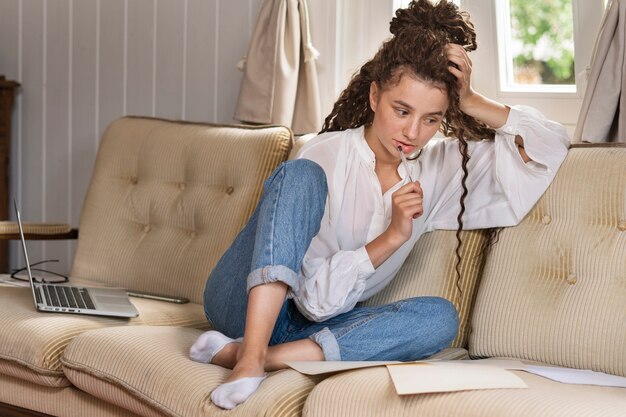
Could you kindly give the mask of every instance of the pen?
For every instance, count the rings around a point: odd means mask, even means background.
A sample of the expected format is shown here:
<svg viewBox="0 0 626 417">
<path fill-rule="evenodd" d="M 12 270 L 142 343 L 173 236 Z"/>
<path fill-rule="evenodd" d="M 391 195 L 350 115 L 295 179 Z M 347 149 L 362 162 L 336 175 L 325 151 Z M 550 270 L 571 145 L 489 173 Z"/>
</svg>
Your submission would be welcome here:
<svg viewBox="0 0 626 417">
<path fill-rule="evenodd" d="M 408 177 L 411 182 L 414 182 L 410 174 L 409 167 L 405 156 L 402 150 L 402 148 L 403 147 L 399 146 L 397 148 L 400 154 L 400 157 L 402 162 L 404 166 L 404 168 Z"/>
</svg>

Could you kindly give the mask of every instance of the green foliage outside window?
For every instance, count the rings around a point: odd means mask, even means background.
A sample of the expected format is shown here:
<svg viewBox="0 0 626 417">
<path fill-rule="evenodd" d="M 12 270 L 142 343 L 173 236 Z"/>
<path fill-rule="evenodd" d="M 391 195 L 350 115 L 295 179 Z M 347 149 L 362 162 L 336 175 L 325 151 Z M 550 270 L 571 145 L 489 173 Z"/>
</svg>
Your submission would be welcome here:
<svg viewBox="0 0 626 417">
<path fill-rule="evenodd" d="M 514 61 L 516 71 L 516 83 L 565 84 L 575 84 L 572 0 L 510 0 L 510 6 L 512 26 L 513 48 L 515 52 Z"/>
</svg>

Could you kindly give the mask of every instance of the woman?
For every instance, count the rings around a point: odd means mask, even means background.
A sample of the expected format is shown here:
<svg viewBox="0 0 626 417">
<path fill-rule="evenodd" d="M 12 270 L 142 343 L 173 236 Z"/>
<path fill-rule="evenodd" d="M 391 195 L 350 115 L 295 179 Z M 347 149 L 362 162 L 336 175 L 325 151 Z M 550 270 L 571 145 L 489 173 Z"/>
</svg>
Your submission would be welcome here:
<svg viewBox="0 0 626 417">
<path fill-rule="evenodd" d="M 392 38 L 383 44 L 376 56 L 355 75 L 327 118 L 321 133 L 302 148 L 296 160 L 284 163 L 266 180 L 263 198 L 252 217 L 210 275 L 205 291 L 205 311 L 216 330 L 202 334 L 190 350 L 191 359 L 234 369 L 227 381 L 212 392 L 211 399 L 217 406 L 230 409 L 245 401 L 263 381 L 266 371 L 284 368 L 284 360 L 419 360 L 447 347 L 457 334 L 458 320 L 455 308 L 449 301 L 435 297 L 418 297 L 378 307 L 354 307 L 386 286 L 394 277 L 420 235 L 433 229 L 458 229 L 496 227 L 515 225 L 522 219 L 549 185 L 567 152 L 568 140 L 564 128 L 527 107 L 511 108 L 485 98 L 470 87 L 471 63 L 466 51 L 476 49 L 474 29 L 455 5 L 444 0 L 434 6 L 426 0 L 419 0 L 398 11 L 391 23 Z M 456 139 L 429 142 L 438 130 Z M 418 157 L 404 164 L 400 154 Z"/>
</svg>

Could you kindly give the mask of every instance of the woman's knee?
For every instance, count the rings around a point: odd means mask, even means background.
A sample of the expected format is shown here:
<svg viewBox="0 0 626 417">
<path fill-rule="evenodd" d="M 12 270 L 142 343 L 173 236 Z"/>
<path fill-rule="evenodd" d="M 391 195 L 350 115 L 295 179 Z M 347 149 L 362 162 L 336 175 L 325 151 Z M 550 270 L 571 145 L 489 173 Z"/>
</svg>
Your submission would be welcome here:
<svg viewBox="0 0 626 417">
<path fill-rule="evenodd" d="M 424 327 L 428 327 L 428 333 L 434 344 L 446 347 L 453 341 L 457 334 L 459 325 L 458 313 L 453 303 L 446 299 L 441 297 L 419 297 L 405 300 L 414 309 L 413 313 L 424 318 L 423 323 L 429 323 Z"/>
<path fill-rule="evenodd" d="M 281 183 L 296 192 L 300 192 L 306 195 L 311 195 L 320 198 L 325 202 L 327 191 L 327 180 L 324 170 L 315 162 L 305 159 L 298 159 L 286 161 L 279 166 L 270 177 L 266 180 L 265 185 L 266 189 L 272 185 L 276 179 L 280 178 Z"/>
<path fill-rule="evenodd" d="M 302 177 L 314 179 L 325 182 L 326 180 L 325 173 L 320 165 L 313 161 L 306 159 L 295 159 L 286 161 L 282 164 L 291 174 L 295 173 L 298 177 Z"/>
<path fill-rule="evenodd" d="M 454 340 L 457 335 L 459 327 L 459 322 L 458 313 L 454 304 L 445 298 L 435 297 L 436 303 L 438 303 L 439 312 L 438 315 L 442 328 L 442 341 L 448 345 Z"/>
</svg>

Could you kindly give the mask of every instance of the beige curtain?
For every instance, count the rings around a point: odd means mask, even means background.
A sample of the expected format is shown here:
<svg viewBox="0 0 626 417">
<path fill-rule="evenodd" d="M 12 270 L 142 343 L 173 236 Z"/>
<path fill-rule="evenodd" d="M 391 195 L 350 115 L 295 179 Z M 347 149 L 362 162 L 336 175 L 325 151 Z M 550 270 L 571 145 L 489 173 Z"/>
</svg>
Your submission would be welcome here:
<svg viewBox="0 0 626 417">
<path fill-rule="evenodd" d="M 243 64 L 244 73 L 234 118 L 243 122 L 281 124 L 289 127 L 297 134 L 316 132 L 321 128 L 321 109 L 317 71 L 315 61 L 319 52 L 312 46 L 307 5 L 306 0 L 264 0 L 261 6 L 246 58 Z"/>
<path fill-rule="evenodd" d="M 612 0 L 606 10 L 594 49 L 588 83 L 574 136 L 574 141 L 605 142 L 626 142 L 626 0 Z"/>
</svg>

